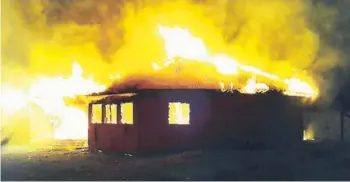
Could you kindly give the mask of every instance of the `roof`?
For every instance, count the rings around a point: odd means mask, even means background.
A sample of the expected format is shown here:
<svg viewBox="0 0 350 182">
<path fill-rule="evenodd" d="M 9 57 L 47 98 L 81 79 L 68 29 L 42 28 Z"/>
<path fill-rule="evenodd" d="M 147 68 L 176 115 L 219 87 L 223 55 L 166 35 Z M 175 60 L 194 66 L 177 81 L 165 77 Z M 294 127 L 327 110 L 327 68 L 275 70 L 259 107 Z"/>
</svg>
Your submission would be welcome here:
<svg viewBox="0 0 350 182">
<path fill-rule="evenodd" d="M 222 92 L 219 83 L 221 81 L 225 83 L 230 83 L 230 81 L 223 81 L 226 79 L 220 79 L 222 80 L 216 79 L 190 79 L 187 77 L 177 76 L 166 78 L 160 76 L 158 77 L 155 75 L 152 76 L 148 75 L 140 76 L 130 77 L 121 81 L 116 82 L 104 91 L 103 92 L 91 94 L 92 95 L 106 95 L 126 93 L 136 93 L 141 91 L 164 90 L 162 91 L 169 90 L 178 90 L 176 91 L 184 90 L 182 91 L 189 90 L 197 90 L 195 91 L 204 90 L 209 91 Z M 270 91 L 280 92 L 271 85 Z M 226 92 L 239 92 L 235 87 L 234 90 L 229 90 Z M 242 82 L 238 88 L 242 88 L 246 83 Z M 226 84 L 225 89 L 229 89 L 230 88 L 229 84 Z M 235 82 L 235 85 L 238 83 L 240 82 Z"/>
<path fill-rule="evenodd" d="M 219 86 L 218 82 L 211 82 L 209 81 L 207 82 L 203 80 L 199 79 L 197 79 L 197 83 L 196 84 L 194 80 L 189 81 L 189 78 L 178 76 L 171 77 L 165 78 L 161 76 L 153 75 L 154 76 L 146 75 L 143 76 L 140 76 L 130 77 L 126 79 L 121 82 L 116 82 L 109 87 L 105 92 L 114 93 L 126 92 L 129 90 L 139 90 L 160 89 L 158 90 L 165 89 L 211 89 L 216 90 L 213 88 L 218 88 L 219 90 Z"/>
<path fill-rule="evenodd" d="M 132 87 L 136 87 L 139 89 L 207 89 L 218 88 L 218 83 L 221 76 L 222 80 L 225 76 L 217 72 L 215 67 L 209 64 L 205 64 L 194 61 L 187 61 L 170 65 L 160 70 L 151 70 L 148 74 L 147 72 L 133 75 L 127 77 L 121 80 L 117 80 L 108 90 L 114 91 L 121 90 Z"/>
<path fill-rule="evenodd" d="M 279 100 L 282 101 L 286 101 L 293 105 L 295 104 L 299 107 L 308 107 L 308 105 L 303 102 L 302 98 L 295 96 L 289 96 L 285 95 L 281 92 L 275 90 L 271 90 L 264 93 L 250 94 L 242 94 L 238 91 L 234 92 L 223 92 L 219 90 L 209 89 L 136 89 L 131 93 L 124 93 L 104 95 L 102 99 L 96 100 L 91 102 L 91 104 L 99 104 L 103 103 L 107 104 L 109 103 L 124 102 L 131 102 L 138 99 L 143 98 L 163 98 L 171 100 L 185 100 L 189 101 L 212 99 L 227 99 L 233 97 L 237 99 L 241 98 L 245 98 L 249 101 L 255 101 L 251 98 L 260 98 L 267 101 L 272 102 Z"/>
<path fill-rule="evenodd" d="M 247 83 L 248 79 L 252 78 L 251 73 L 242 73 L 235 75 L 224 75 L 218 72 L 214 66 L 210 64 L 201 63 L 194 61 L 187 61 L 185 62 L 177 63 L 156 71 L 152 70 L 148 72 L 140 73 L 127 76 L 117 80 L 105 91 L 97 94 L 101 95 L 132 92 L 134 90 L 161 89 L 196 89 L 219 90 L 221 89 L 220 84 L 222 82 L 226 84 L 224 88 L 230 88 L 230 83 L 233 83 L 235 89 L 243 88 Z M 257 82 L 263 78 L 258 76 L 256 78 Z M 270 89 L 274 90 L 274 87 L 270 85 Z M 265 77 L 264 81 L 267 79 Z"/>
</svg>

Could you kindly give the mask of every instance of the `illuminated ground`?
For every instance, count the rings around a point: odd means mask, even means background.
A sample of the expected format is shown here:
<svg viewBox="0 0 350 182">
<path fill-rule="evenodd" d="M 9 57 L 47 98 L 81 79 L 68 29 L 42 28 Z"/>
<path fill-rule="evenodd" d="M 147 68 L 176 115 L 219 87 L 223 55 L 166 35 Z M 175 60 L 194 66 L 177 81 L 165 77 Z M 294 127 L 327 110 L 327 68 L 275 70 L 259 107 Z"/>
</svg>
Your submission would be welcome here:
<svg viewBox="0 0 350 182">
<path fill-rule="evenodd" d="M 24 152 L 25 148 L 17 148 L 17 152 L 11 154 L 8 152 L 2 154 L 1 176 L 3 180 L 114 180 L 350 180 L 350 146 L 330 143 L 329 143 L 327 144 L 306 144 L 298 149 L 280 150 L 233 150 L 199 151 L 191 151 L 173 154 L 167 154 L 148 156 L 127 156 L 123 155 L 115 156 L 109 156 L 102 154 L 90 154 L 83 149 L 79 149 L 71 151 L 64 149 L 47 150 L 28 152 Z"/>
</svg>

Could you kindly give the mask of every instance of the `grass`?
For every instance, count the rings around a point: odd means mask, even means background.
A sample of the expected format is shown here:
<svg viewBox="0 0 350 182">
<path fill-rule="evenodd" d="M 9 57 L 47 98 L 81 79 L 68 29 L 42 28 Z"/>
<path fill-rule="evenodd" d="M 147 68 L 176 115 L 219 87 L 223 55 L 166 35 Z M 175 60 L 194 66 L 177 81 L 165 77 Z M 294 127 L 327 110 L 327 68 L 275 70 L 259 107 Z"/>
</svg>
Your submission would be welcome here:
<svg viewBox="0 0 350 182">
<path fill-rule="evenodd" d="M 146 155 L 108 155 L 101 153 L 96 154 L 90 153 L 84 148 L 77 149 L 67 148 L 60 146 L 48 147 L 29 151 L 26 147 L 18 148 L 9 148 L 2 153 L 1 170 L 1 174 L 2 180 L 109 180 L 350 180 L 350 146 L 347 144 L 341 144 L 333 142 L 325 142 L 321 143 L 305 143 L 304 145 L 294 148 L 274 150 L 263 149 L 257 150 L 232 150 L 234 149 L 216 150 L 188 151 L 173 153 Z"/>
</svg>

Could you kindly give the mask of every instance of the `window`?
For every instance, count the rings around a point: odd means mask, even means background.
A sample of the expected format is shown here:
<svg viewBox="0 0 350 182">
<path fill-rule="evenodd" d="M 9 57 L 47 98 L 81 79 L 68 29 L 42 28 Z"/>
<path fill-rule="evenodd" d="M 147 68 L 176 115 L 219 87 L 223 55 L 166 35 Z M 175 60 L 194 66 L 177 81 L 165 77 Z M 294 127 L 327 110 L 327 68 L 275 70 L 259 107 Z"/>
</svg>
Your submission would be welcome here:
<svg viewBox="0 0 350 182">
<path fill-rule="evenodd" d="M 170 124 L 188 125 L 190 124 L 189 119 L 190 121 L 190 104 L 186 103 L 175 102 L 171 102 L 170 104 L 169 102 L 169 117 L 168 119 Z"/>
<path fill-rule="evenodd" d="M 115 104 L 109 104 L 105 105 L 105 112 L 106 110 L 105 119 L 105 123 L 110 124 L 117 124 L 117 105 Z"/>
<path fill-rule="evenodd" d="M 92 107 L 92 118 L 91 122 L 95 124 L 101 124 L 102 122 L 102 105 L 100 104 L 93 104 Z"/>
<path fill-rule="evenodd" d="M 121 106 L 121 123 L 126 124 L 133 124 L 133 104 L 131 103 L 122 103 Z"/>
</svg>

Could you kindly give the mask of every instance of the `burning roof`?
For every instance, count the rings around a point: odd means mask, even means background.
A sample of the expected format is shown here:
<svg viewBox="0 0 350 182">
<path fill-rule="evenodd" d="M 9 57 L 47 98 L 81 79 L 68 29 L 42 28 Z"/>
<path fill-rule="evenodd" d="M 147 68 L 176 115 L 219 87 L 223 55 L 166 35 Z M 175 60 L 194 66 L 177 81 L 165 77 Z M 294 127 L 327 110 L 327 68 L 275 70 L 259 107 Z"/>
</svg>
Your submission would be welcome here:
<svg viewBox="0 0 350 182">
<path fill-rule="evenodd" d="M 209 51 L 202 39 L 194 36 L 186 29 L 179 27 L 166 27 L 158 24 L 159 37 L 163 39 L 166 56 L 164 62 L 152 62 L 153 70 L 144 70 L 140 73 L 125 75 L 114 83 L 105 93 L 117 93 L 121 91 L 134 88 L 137 89 L 220 89 L 223 91 L 238 91 L 242 93 L 252 94 L 274 90 L 280 91 L 287 95 L 299 96 L 312 98 L 316 98 L 318 94 L 318 89 L 310 83 L 310 79 L 304 76 L 302 81 L 299 77 L 286 78 L 275 75 L 253 66 L 243 64 L 234 58 L 223 53 L 214 54 Z"/>
<path fill-rule="evenodd" d="M 172 64 L 163 69 L 157 70 L 150 73 L 145 73 L 137 75 L 132 75 L 117 80 L 106 90 L 112 92 L 118 92 L 118 91 L 130 88 L 147 89 L 211 89 L 218 88 L 218 79 L 219 74 L 212 65 L 203 64 L 189 60 L 183 60 L 179 59 L 179 62 L 175 64 Z M 206 77 L 202 77 L 202 74 L 196 74 L 197 70 L 204 71 L 208 74 Z M 194 67 L 196 70 L 193 70 Z"/>
<path fill-rule="evenodd" d="M 239 92 L 248 94 L 261 93 L 269 91 L 274 91 L 285 92 L 286 90 L 279 89 L 276 85 L 276 83 L 266 81 L 266 79 L 262 76 L 255 76 L 248 72 L 244 72 L 234 77 L 222 74 L 216 70 L 215 66 L 208 64 L 195 61 L 177 58 L 171 61 L 174 61 L 164 68 L 151 73 L 146 73 L 137 75 L 133 75 L 115 80 L 115 82 L 109 88 L 102 92 L 93 94 L 94 95 L 104 95 L 131 92 L 138 90 L 147 90 L 160 89 L 164 90 L 179 89 L 194 89 L 196 90 L 201 89 L 218 90 L 230 92 Z M 197 71 L 204 71 L 208 74 L 203 77 L 203 74 L 198 74 Z M 283 82 L 279 83 L 281 88 L 283 87 Z M 288 88 L 286 84 L 284 88 Z M 194 71 L 193 68 L 197 68 Z"/>
</svg>

